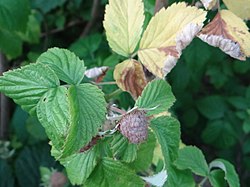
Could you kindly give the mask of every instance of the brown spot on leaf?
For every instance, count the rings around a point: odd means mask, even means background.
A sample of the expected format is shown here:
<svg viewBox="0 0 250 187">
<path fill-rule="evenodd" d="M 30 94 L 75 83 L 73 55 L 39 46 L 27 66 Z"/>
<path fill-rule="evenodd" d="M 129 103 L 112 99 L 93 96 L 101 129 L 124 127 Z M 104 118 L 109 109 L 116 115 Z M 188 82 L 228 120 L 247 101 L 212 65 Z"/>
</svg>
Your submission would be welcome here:
<svg viewBox="0 0 250 187">
<path fill-rule="evenodd" d="M 210 35 L 214 35 L 223 36 L 223 37 L 231 40 L 234 41 L 234 38 L 228 33 L 226 23 L 221 17 L 220 13 L 217 13 L 217 14 L 214 18 L 209 24 L 204 27 L 200 33 L 201 34 Z"/>
<path fill-rule="evenodd" d="M 158 48 L 160 52 L 161 50 L 163 52 L 167 55 L 170 55 L 174 57 L 178 57 L 177 58 L 179 57 L 179 53 L 176 49 L 176 46 L 170 46 L 168 47 L 164 47 Z"/>
<path fill-rule="evenodd" d="M 115 78 L 118 86 L 125 91 L 129 92 L 135 100 L 138 96 L 140 96 L 144 88 L 147 84 L 147 82 L 143 69 L 142 65 L 138 61 L 134 60 L 127 60 L 129 61 L 125 61 L 120 64 L 117 65 L 115 71 Z"/>
</svg>

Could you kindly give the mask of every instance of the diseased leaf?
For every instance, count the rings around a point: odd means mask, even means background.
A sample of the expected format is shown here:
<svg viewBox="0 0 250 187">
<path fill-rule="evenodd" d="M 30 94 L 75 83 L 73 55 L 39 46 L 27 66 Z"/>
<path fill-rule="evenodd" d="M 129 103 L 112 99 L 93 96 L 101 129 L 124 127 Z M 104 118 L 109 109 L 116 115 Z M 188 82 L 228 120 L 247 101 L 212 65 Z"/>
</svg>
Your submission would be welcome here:
<svg viewBox="0 0 250 187">
<path fill-rule="evenodd" d="M 133 53 L 139 41 L 142 32 L 142 28 L 144 20 L 144 6 L 141 0 L 122 0 L 124 1 L 116 0 L 110 0 L 108 5 L 106 5 L 105 16 L 103 24 L 106 31 L 107 39 L 112 50 L 121 55 L 126 57 Z"/>
<path fill-rule="evenodd" d="M 104 66 L 100 67 L 96 67 L 89 69 L 85 71 L 85 76 L 89 78 L 97 78 L 105 75 L 109 68 L 108 66 Z"/>
<path fill-rule="evenodd" d="M 233 165 L 229 162 L 225 160 L 221 159 L 217 159 L 213 161 L 209 164 L 210 171 L 213 168 L 219 168 L 223 170 L 225 174 L 225 175 L 224 179 L 228 182 L 229 186 L 230 187 L 240 187 L 239 177 L 238 176 Z"/>
<path fill-rule="evenodd" d="M 208 166 L 206 162 L 205 158 L 203 154 L 197 147 L 191 146 L 187 146 L 179 150 L 177 159 L 174 163 L 177 167 L 179 169 L 186 170 L 184 169 L 189 169 L 194 173 L 198 175 L 206 177 L 207 176 L 208 176 L 209 171 Z"/>
<path fill-rule="evenodd" d="M 99 187 L 116 186 L 137 187 L 142 187 L 145 185 L 142 179 L 126 166 L 120 162 L 112 159 L 113 158 L 108 158 L 104 157 L 98 164 L 88 179 L 84 186 L 89 187 L 94 187 L 98 186 Z"/>
<path fill-rule="evenodd" d="M 70 115 L 70 120 L 71 124 L 70 124 L 67 136 L 64 145 L 63 156 L 67 156 L 79 150 L 85 145 L 91 141 L 92 137 L 96 135 L 100 126 L 104 123 L 106 110 L 106 103 L 102 91 L 95 86 L 90 84 L 83 84 L 76 86 L 71 86 L 69 89 L 69 101 L 70 109 L 69 107 Z"/>
<path fill-rule="evenodd" d="M 206 15 L 205 11 L 198 9 L 195 7 L 186 6 L 185 2 L 171 5 L 168 9 L 161 9 L 150 21 L 143 35 L 140 43 L 140 47 L 138 53 L 139 58 L 143 65 L 152 73 L 157 76 L 161 78 L 165 77 L 166 74 L 169 73 L 176 63 L 181 54 L 182 50 L 190 43 L 195 36 L 201 29 Z"/>
<path fill-rule="evenodd" d="M 50 68 L 54 70 L 57 75 L 59 79 L 69 84 L 73 84 L 75 85 L 80 84 L 80 83 L 84 76 L 85 68 L 83 60 L 81 60 L 73 53 L 66 49 L 54 48 L 52 48 L 42 54 L 41 54 L 37 61 L 39 63 L 47 64 Z"/>
<path fill-rule="evenodd" d="M 147 85 L 143 91 L 141 96 L 137 99 L 135 106 L 138 106 L 139 108 L 148 109 L 150 110 L 146 112 L 148 115 L 157 114 L 167 111 L 173 104 L 175 100 L 175 98 L 171 90 L 171 88 L 169 84 L 166 81 L 162 80 L 154 80 Z"/>
<path fill-rule="evenodd" d="M 202 3 L 204 7 L 208 10 L 210 10 L 216 5 L 217 1 L 218 0 L 201 0 Z"/>
<path fill-rule="evenodd" d="M 142 177 L 141 178 L 148 183 L 154 186 L 158 187 L 162 187 L 166 181 L 168 176 L 166 170 L 162 170 L 162 171 L 152 176 Z"/>
<path fill-rule="evenodd" d="M 37 115 L 40 122 L 45 129 L 46 133 L 51 141 L 55 148 L 59 150 L 63 147 L 68 131 L 70 123 L 69 114 L 69 101 L 67 96 L 68 94 L 68 90 L 64 87 L 60 87 L 52 89 L 51 89 L 46 93 L 43 95 L 39 102 L 37 106 Z"/>
<path fill-rule="evenodd" d="M 32 64 L 25 66 L 21 68 L 6 72 L 0 78 L 0 91 L 9 97 L 10 97 L 18 104 L 22 106 L 22 108 L 32 114 L 35 114 L 37 104 L 42 96 L 50 89 L 59 86 L 59 80 L 55 73 L 46 65 L 35 63 L 37 64 Z"/>
<path fill-rule="evenodd" d="M 241 60 L 245 60 L 247 59 L 245 58 L 250 56 L 250 33 L 249 33 L 247 25 L 238 17 L 231 12 L 227 10 L 221 10 L 209 24 L 205 26 L 199 34 L 198 37 L 205 42 L 213 46 L 218 47 L 224 52 L 234 58 Z"/>
<path fill-rule="evenodd" d="M 134 99 L 138 98 L 141 94 L 144 88 L 147 84 L 147 82 L 143 69 L 142 65 L 138 61 L 131 59 L 130 60 L 126 60 L 116 66 L 114 72 L 114 79 L 115 79 L 118 86 L 123 90 L 128 92 L 132 95 Z"/>
<path fill-rule="evenodd" d="M 250 0 L 237 0 L 239 1 L 231 0 L 223 0 L 224 3 L 230 11 L 231 11 L 236 15 L 243 19 L 250 19 Z"/>
<path fill-rule="evenodd" d="M 156 135 L 157 138 L 160 145 L 161 145 L 161 149 L 163 154 L 167 171 L 170 169 L 173 162 L 177 157 L 178 150 L 180 141 L 180 126 L 179 122 L 175 119 L 171 117 L 165 116 L 161 116 L 163 117 L 159 117 L 152 120 L 150 126 L 153 130 Z"/>
</svg>

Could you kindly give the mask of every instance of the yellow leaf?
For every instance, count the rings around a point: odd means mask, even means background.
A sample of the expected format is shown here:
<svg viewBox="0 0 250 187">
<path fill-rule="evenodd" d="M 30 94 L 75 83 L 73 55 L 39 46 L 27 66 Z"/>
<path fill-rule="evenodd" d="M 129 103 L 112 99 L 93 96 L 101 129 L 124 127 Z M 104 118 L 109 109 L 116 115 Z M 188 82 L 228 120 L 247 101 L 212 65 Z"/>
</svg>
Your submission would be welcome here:
<svg viewBox="0 0 250 187">
<path fill-rule="evenodd" d="M 144 33 L 141 40 L 140 47 L 138 54 L 139 58 L 143 64 L 150 72 L 159 77 L 162 78 L 174 67 L 177 61 L 181 54 L 181 52 L 192 40 L 195 36 L 201 29 L 203 25 L 203 21 L 205 20 L 206 12 L 195 7 L 188 6 L 184 3 L 177 3 L 179 4 L 174 4 L 167 9 L 162 9 L 150 20 L 149 24 Z"/>
<path fill-rule="evenodd" d="M 133 97 L 135 100 L 139 96 L 141 95 L 142 91 L 147 84 L 147 82 L 143 69 L 142 65 L 138 61 L 131 59 L 127 60 L 126 60 L 116 66 L 114 72 L 114 80 L 115 78 L 117 84 L 121 89 L 130 93 Z"/>
<path fill-rule="evenodd" d="M 250 0 L 223 0 L 224 4 L 226 5 L 228 9 L 232 11 L 232 12 L 238 16 L 243 19 L 250 19 Z"/>
<path fill-rule="evenodd" d="M 208 10 L 210 10 L 216 5 L 217 1 L 218 0 L 201 0 L 202 3 L 204 7 Z"/>
<path fill-rule="evenodd" d="M 199 35 L 199 38 L 211 45 L 217 47 L 218 47 L 227 54 L 234 58 L 241 60 L 245 60 L 246 58 L 250 56 L 250 34 L 248 30 L 248 28 L 242 19 L 233 14 L 231 11 L 227 10 L 223 10 L 219 12 L 218 12 L 214 19 L 207 25 L 203 29 Z"/>
<path fill-rule="evenodd" d="M 141 0 L 110 0 L 108 5 L 106 7 L 104 20 L 103 24 L 106 31 L 107 39 L 112 50 L 121 55 L 127 57 L 133 53 L 139 41 L 141 36 L 144 19 L 144 6 Z"/>
</svg>

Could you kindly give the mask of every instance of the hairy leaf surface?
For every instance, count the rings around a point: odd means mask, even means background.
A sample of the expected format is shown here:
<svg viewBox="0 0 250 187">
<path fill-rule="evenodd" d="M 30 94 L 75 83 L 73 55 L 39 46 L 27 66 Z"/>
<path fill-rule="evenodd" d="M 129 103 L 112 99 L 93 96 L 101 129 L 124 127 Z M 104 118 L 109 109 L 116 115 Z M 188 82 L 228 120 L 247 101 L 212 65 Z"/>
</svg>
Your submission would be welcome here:
<svg viewBox="0 0 250 187">
<path fill-rule="evenodd" d="M 154 80 L 147 85 L 143 91 L 142 94 L 137 100 L 135 105 L 139 107 L 139 108 L 148 109 L 149 109 L 148 114 L 148 115 L 157 114 L 161 112 L 166 111 L 172 106 L 175 100 L 175 98 L 171 90 L 171 88 L 169 84 L 166 81 L 162 80 Z"/>
<path fill-rule="evenodd" d="M 46 52 L 40 55 L 40 56 L 37 60 L 37 62 L 41 63 L 46 64 L 52 69 L 54 70 L 57 75 L 59 79 L 69 84 L 75 84 L 75 85 L 80 83 L 84 76 L 85 69 L 84 62 L 78 58 L 75 54 L 66 49 L 52 48 Z"/>
<path fill-rule="evenodd" d="M 37 64 L 32 64 L 25 66 L 21 68 L 6 72 L 0 78 L 0 91 L 9 97 L 10 97 L 18 104 L 22 106 L 22 108 L 30 113 L 35 114 L 36 106 L 40 99 L 50 88 L 54 88 L 59 86 L 59 80 L 55 73 L 46 65 L 35 63 Z"/>
</svg>

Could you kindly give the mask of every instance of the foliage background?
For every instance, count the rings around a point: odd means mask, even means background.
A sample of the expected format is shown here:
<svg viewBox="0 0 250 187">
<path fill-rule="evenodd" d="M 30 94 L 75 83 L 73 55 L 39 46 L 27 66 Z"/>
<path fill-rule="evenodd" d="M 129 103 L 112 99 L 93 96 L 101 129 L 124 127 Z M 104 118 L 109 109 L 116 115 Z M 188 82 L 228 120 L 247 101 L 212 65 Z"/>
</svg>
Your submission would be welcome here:
<svg viewBox="0 0 250 187">
<path fill-rule="evenodd" d="M 197 38 L 184 51 L 177 65 L 167 77 L 171 85 L 177 100 L 172 110 L 181 123 L 182 139 L 185 144 L 194 145 L 202 149 L 208 162 L 218 157 L 225 158 L 234 164 L 238 172 L 242 187 L 246 186 L 250 181 L 250 88 L 250 60 L 243 62 L 233 59 L 219 50 L 206 44 Z M 109 49 L 102 26 L 105 5 L 108 0 L 55 0 L 51 1 L 43 0 L 27 0 L 22 2 L 23 11 L 16 9 L 17 4 L 10 5 L 12 11 L 18 14 L 25 14 L 28 19 L 22 18 L 19 23 L 12 22 L 15 17 L 8 17 L 10 23 L 15 24 L 6 26 L 0 19 L 0 34 L 1 72 L 21 66 L 35 61 L 38 56 L 49 48 L 55 46 L 69 49 L 85 61 L 85 65 L 89 68 L 103 65 L 113 67 L 123 59 Z M 31 117 L 19 107 L 10 102 L 3 102 L 3 95 L 1 95 L 1 139 L 9 139 L 11 144 L 6 151 L 6 146 L 0 145 L 0 186 L 38 186 L 41 180 L 40 166 L 56 169 L 63 172 L 62 167 L 51 157 L 47 137 L 37 119 Z M 133 105 L 133 101 L 129 94 L 123 93 L 115 98 L 121 107 L 126 109 Z M 155 0 L 144 0 L 146 12 L 146 23 L 154 13 Z M 104 93 L 110 93 L 118 88 L 117 86 L 104 86 Z M 104 81 L 113 81 L 111 69 L 105 77 Z M 3 159 L 4 155 L 9 153 L 14 148 L 15 152 L 9 159 Z M 209 18 L 214 17 L 214 12 L 210 12 Z M 1 4 L 8 3 L 8 0 L 2 0 Z M 169 4 L 180 1 L 170 0 Z M 7 124 L 9 131 L 5 131 Z M 191 0 L 185 2 L 192 3 Z"/>
</svg>

